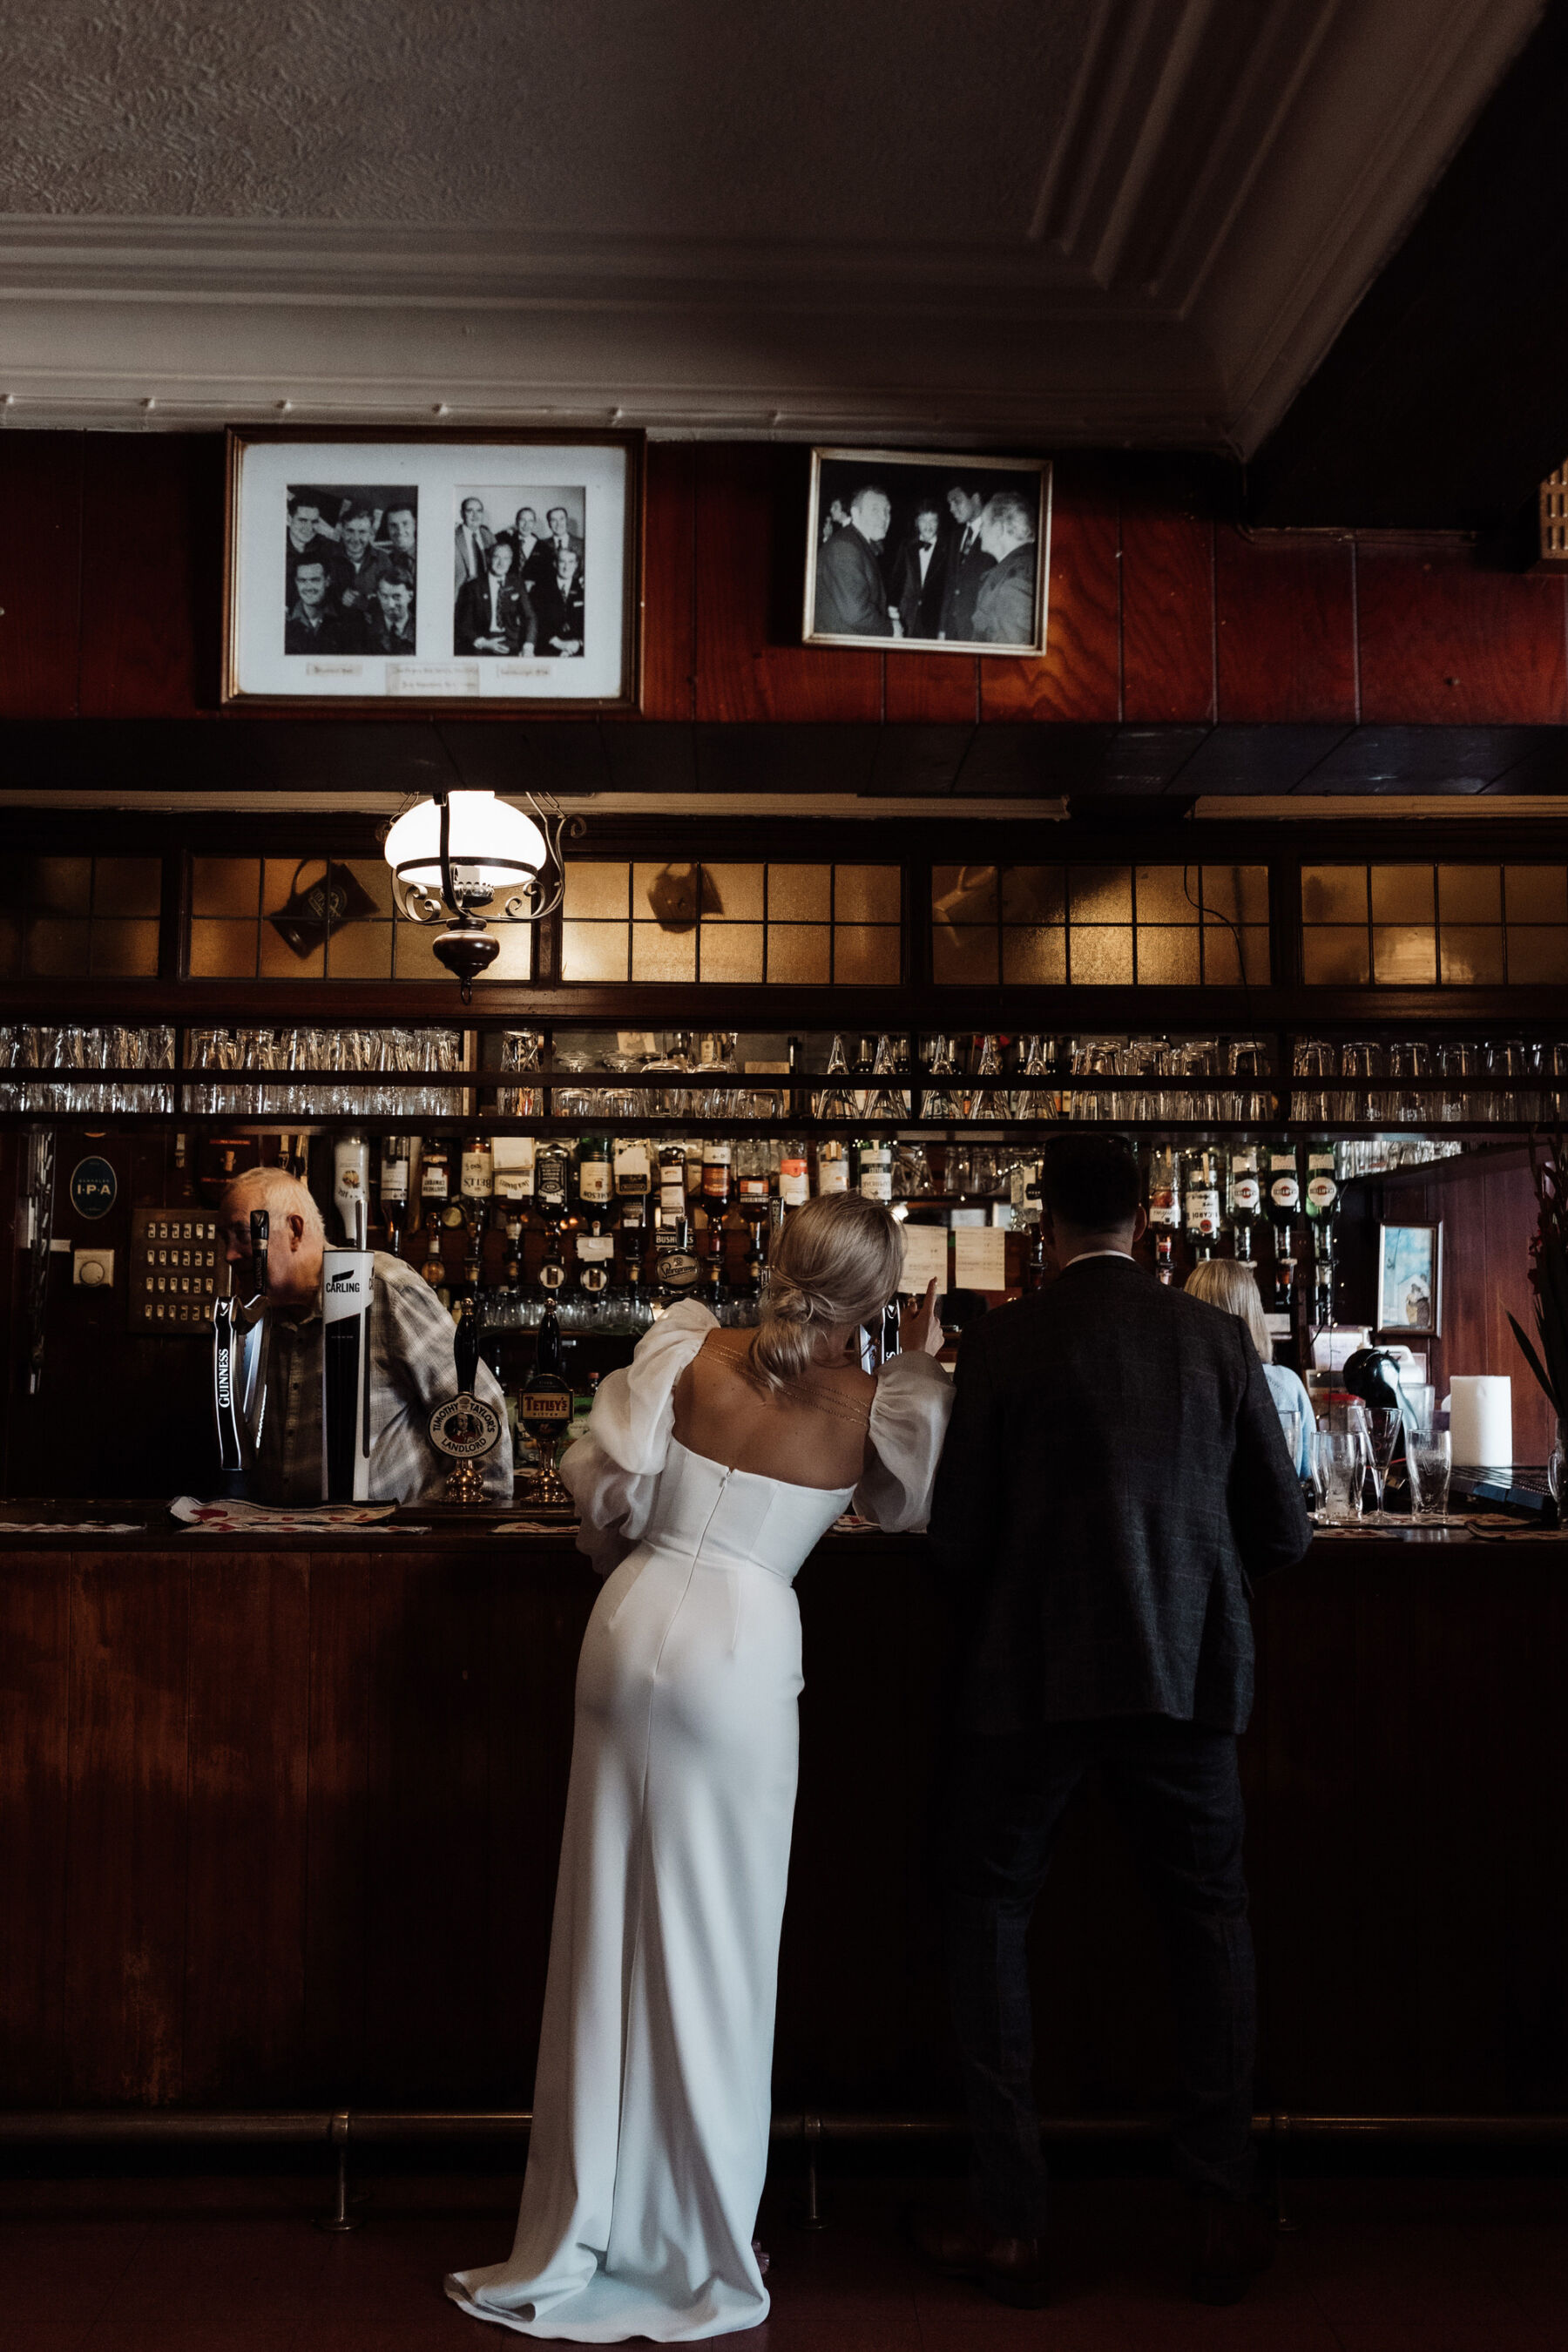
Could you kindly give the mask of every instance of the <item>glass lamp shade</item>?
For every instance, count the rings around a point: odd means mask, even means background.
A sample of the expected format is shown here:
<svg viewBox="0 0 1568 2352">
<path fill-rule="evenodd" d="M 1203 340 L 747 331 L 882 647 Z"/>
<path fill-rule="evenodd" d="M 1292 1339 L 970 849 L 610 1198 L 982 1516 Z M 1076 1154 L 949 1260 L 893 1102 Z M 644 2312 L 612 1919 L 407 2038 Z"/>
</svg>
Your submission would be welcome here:
<svg viewBox="0 0 1568 2352">
<path fill-rule="evenodd" d="M 449 830 L 448 853 L 456 898 L 465 908 L 488 904 L 495 896 L 517 893 L 547 865 L 549 852 L 543 833 L 532 818 L 489 791 L 459 791 L 448 794 Z M 426 799 L 399 817 L 390 830 L 384 846 L 384 857 L 402 885 L 441 898 L 440 812 L 437 803 Z"/>
</svg>

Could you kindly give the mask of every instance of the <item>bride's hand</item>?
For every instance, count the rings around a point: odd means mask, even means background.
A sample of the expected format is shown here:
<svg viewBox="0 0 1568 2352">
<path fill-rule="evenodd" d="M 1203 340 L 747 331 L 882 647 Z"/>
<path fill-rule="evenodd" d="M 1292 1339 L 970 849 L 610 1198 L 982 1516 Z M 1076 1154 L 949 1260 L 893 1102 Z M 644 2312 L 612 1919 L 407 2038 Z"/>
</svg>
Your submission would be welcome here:
<svg viewBox="0 0 1568 2352">
<path fill-rule="evenodd" d="M 900 1340 L 901 1352 L 938 1354 L 945 1341 L 945 1336 L 935 1308 L 936 1280 L 932 1278 L 928 1284 L 923 1298 L 917 1303 L 905 1302 L 900 1315 Z"/>
</svg>

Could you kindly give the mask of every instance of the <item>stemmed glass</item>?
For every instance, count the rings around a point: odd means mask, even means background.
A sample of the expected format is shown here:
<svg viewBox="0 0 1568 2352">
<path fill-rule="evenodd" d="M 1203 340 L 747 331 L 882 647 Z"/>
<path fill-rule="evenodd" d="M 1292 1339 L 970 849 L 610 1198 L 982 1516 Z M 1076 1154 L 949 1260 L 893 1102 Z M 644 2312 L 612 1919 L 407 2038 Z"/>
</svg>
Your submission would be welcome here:
<svg viewBox="0 0 1568 2352">
<path fill-rule="evenodd" d="M 1396 1406 L 1366 1406 L 1363 1412 L 1370 1449 L 1369 1472 L 1375 1494 L 1375 1506 L 1372 1517 L 1375 1524 L 1385 1522 L 1385 1487 L 1394 1451 L 1403 1423 L 1403 1415 Z"/>
</svg>

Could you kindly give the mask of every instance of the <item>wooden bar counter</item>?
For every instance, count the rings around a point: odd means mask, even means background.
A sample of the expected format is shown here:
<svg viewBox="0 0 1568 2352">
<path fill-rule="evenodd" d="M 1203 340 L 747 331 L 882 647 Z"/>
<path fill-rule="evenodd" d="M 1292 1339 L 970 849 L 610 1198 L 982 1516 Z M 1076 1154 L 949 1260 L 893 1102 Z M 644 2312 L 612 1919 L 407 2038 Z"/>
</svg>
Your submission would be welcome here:
<svg viewBox="0 0 1568 2352">
<path fill-rule="evenodd" d="M 487 1514 L 404 1513 L 365 1532 L 261 1539 L 184 1532 L 159 1504 L 0 1505 L 0 2102 L 10 2107 L 528 2106 L 570 1750 L 574 1658 L 596 1587 L 567 1529 L 497 1535 Z M 1525 2115 L 1568 2111 L 1568 1839 L 1561 1685 L 1568 1645 L 1568 1538 L 1400 1533 L 1320 1538 L 1303 1565 L 1258 1591 L 1259 1701 L 1244 1748 L 1263 2019 L 1258 2106 L 1321 2115 Z M 953 2107 L 928 1829 L 951 1645 L 921 1538 L 830 1535 L 800 1574 L 806 1666 L 801 1789 L 782 1969 L 775 2092 L 780 2106 L 911 2112 Z M 1170 2095 L 1167 2019 L 1154 1927 L 1103 1801 L 1093 1791 L 1072 1815 L 1035 1933 L 1041 2105 L 1089 2116 L 1147 2109 Z M 134 1522 L 134 1532 L 22 1530 L 37 1519 Z"/>
</svg>

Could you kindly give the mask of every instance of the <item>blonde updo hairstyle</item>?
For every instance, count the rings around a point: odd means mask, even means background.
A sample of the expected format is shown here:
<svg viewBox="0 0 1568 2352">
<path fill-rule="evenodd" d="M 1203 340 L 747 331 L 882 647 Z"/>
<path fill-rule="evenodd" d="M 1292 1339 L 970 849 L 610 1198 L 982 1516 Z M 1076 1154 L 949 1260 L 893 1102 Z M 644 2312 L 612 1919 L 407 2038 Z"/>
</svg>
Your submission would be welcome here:
<svg viewBox="0 0 1568 2352">
<path fill-rule="evenodd" d="M 773 1389 L 801 1379 L 810 1368 L 816 1338 L 828 1328 L 857 1324 L 880 1313 L 896 1288 L 902 1254 L 899 1226 L 887 1208 L 853 1193 L 815 1199 L 790 1213 L 775 1250 L 751 1353 L 752 1368 Z"/>
</svg>

